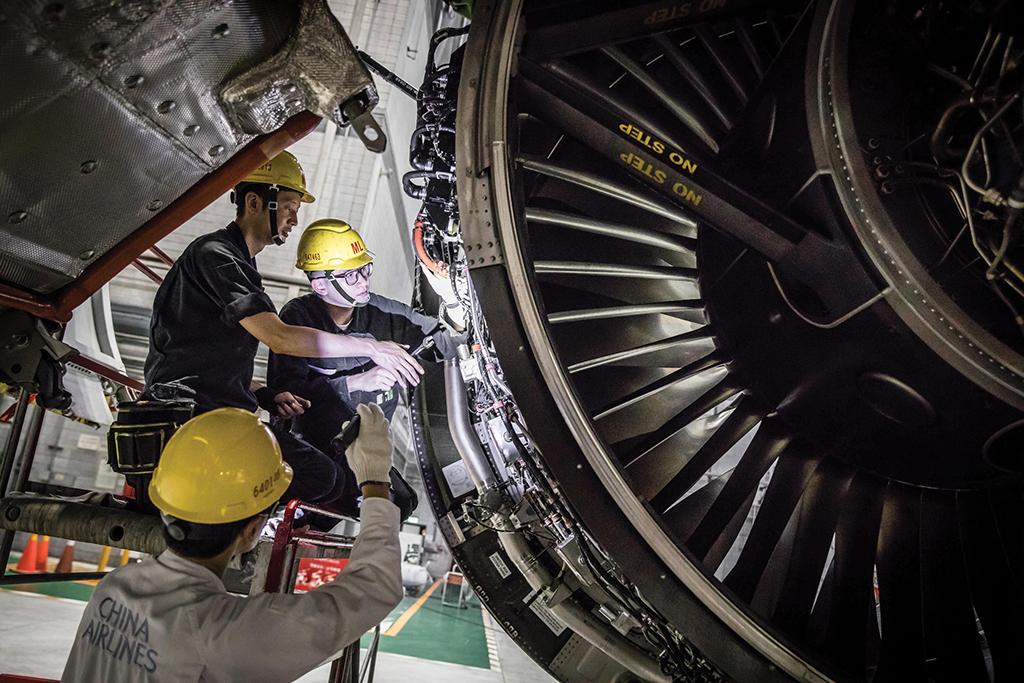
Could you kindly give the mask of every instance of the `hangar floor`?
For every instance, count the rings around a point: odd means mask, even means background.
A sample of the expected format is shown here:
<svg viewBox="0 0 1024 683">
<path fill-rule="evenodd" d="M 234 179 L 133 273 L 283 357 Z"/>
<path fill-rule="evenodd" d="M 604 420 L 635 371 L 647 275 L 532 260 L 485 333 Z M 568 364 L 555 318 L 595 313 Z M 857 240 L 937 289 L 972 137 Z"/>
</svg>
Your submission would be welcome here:
<svg viewBox="0 0 1024 683">
<path fill-rule="evenodd" d="M 551 679 L 499 629 L 495 628 L 475 597 L 471 598 L 463 609 L 442 605 L 440 585 L 436 584 L 418 597 L 407 597 L 384 621 L 375 680 L 384 683 L 413 680 L 430 681 L 443 680 L 447 683 L 526 683 Z M 85 604 L 93 590 L 89 582 L 68 582 L 6 587 L 0 591 L 0 613 L 5 614 L 0 629 L 0 673 L 56 678 L 60 676 Z M 298 680 L 307 683 L 327 680 L 329 666 L 323 666 Z M 363 647 L 369 644 L 369 636 L 363 638 Z"/>
</svg>

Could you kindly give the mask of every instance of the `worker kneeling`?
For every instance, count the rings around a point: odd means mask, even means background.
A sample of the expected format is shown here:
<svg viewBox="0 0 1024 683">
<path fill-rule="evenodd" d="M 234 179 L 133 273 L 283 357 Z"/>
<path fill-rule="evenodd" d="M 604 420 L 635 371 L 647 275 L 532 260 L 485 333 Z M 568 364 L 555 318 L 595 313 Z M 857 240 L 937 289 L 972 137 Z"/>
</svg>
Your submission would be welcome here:
<svg viewBox="0 0 1024 683">
<path fill-rule="evenodd" d="M 336 580 L 302 595 L 266 593 L 248 598 L 227 593 L 221 579 L 231 557 L 254 548 L 271 508 L 290 485 L 293 475 L 273 434 L 248 410 L 222 407 L 189 420 L 169 441 L 153 477 L 149 493 L 161 513 L 168 550 L 153 558 L 117 569 L 100 583 L 85 610 L 61 681 L 291 681 L 339 655 L 343 649 L 384 618 L 402 598 L 397 508 L 388 498 L 388 478 L 392 451 L 386 418 L 377 406 L 358 407 L 361 423 L 360 434 L 346 455 L 362 491 L 361 528 L 347 567 Z"/>
</svg>

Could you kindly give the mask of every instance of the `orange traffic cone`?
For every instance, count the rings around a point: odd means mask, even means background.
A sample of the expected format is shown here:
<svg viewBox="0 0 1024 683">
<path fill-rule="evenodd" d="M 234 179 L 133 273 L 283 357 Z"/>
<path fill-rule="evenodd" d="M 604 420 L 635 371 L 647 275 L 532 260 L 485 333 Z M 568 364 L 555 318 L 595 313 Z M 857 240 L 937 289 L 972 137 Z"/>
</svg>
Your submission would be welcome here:
<svg viewBox="0 0 1024 683">
<path fill-rule="evenodd" d="M 43 535 L 40 540 L 37 547 L 36 562 L 37 562 L 36 567 L 37 571 L 45 573 L 48 569 L 49 549 L 50 536 Z"/>
<path fill-rule="evenodd" d="M 74 552 L 75 542 L 74 540 L 68 540 L 64 547 L 60 558 L 56 566 L 55 571 L 57 573 L 69 573 L 73 571 Z"/>
<path fill-rule="evenodd" d="M 38 573 L 36 568 L 37 564 L 37 534 L 31 534 L 28 541 L 24 547 L 15 571 L 19 573 Z"/>
</svg>

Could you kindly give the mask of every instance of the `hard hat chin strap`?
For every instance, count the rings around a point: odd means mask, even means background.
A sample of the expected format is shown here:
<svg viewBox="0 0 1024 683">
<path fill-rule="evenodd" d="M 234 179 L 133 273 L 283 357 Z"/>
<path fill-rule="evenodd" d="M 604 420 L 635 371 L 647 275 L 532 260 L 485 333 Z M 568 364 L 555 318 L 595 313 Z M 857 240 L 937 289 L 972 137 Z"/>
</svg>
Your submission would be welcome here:
<svg viewBox="0 0 1024 683">
<path fill-rule="evenodd" d="M 166 513 L 161 512 L 160 517 L 169 536 L 176 541 L 209 539 L 221 537 L 222 533 L 217 524 L 198 524 L 185 521 Z"/>
<path fill-rule="evenodd" d="M 184 541 L 188 535 L 185 526 L 180 523 L 178 519 L 165 513 L 160 514 L 161 519 L 169 536 L 176 541 Z"/>
<path fill-rule="evenodd" d="M 269 228 L 272 243 L 278 246 L 284 245 L 285 240 L 280 236 L 277 219 L 278 202 L 276 201 L 279 189 L 276 185 L 271 185 L 265 197 L 266 204 L 269 211 Z"/>
<path fill-rule="evenodd" d="M 328 272 L 325 277 L 332 284 L 334 288 L 348 306 L 349 307 L 361 307 L 366 305 L 367 301 L 359 302 L 348 294 L 337 280 L 332 272 Z"/>
</svg>

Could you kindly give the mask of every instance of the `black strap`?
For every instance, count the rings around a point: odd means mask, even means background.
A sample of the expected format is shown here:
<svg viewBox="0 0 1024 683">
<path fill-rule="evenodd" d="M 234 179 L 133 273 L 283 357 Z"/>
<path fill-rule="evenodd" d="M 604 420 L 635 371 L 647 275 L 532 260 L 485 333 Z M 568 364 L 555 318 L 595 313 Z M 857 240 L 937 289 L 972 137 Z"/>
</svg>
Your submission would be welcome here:
<svg viewBox="0 0 1024 683">
<path fill-rule="evenodd" d="M 284 240 L 280 235 L 277 224 L 277 212 L 278 208 L 277 197 L 279 188 L 273 186 L 269 186 L 264 198 L 269 209 L 269 226 L 271 239 L 274 245 L 280 246 L 284 244 Z"/>
<path fill-rule="evenodd" d="M 258 405 L 269 412 L 274 413 L 276 409 L 275 397 L 278 392 L 275 391 L 267 386 L 262 386 L 254 392 Z"/>
<path fill-rule="evenodd" d="M 352 307 L 360 307 L 365 306 L 367 302 L 358 302 L 346 293 L 338 282 L 332 271 L 327 271 L 325 278 L 332 283 L 335 289 L 344 300 L 351 304 Z"/>
</svg>

